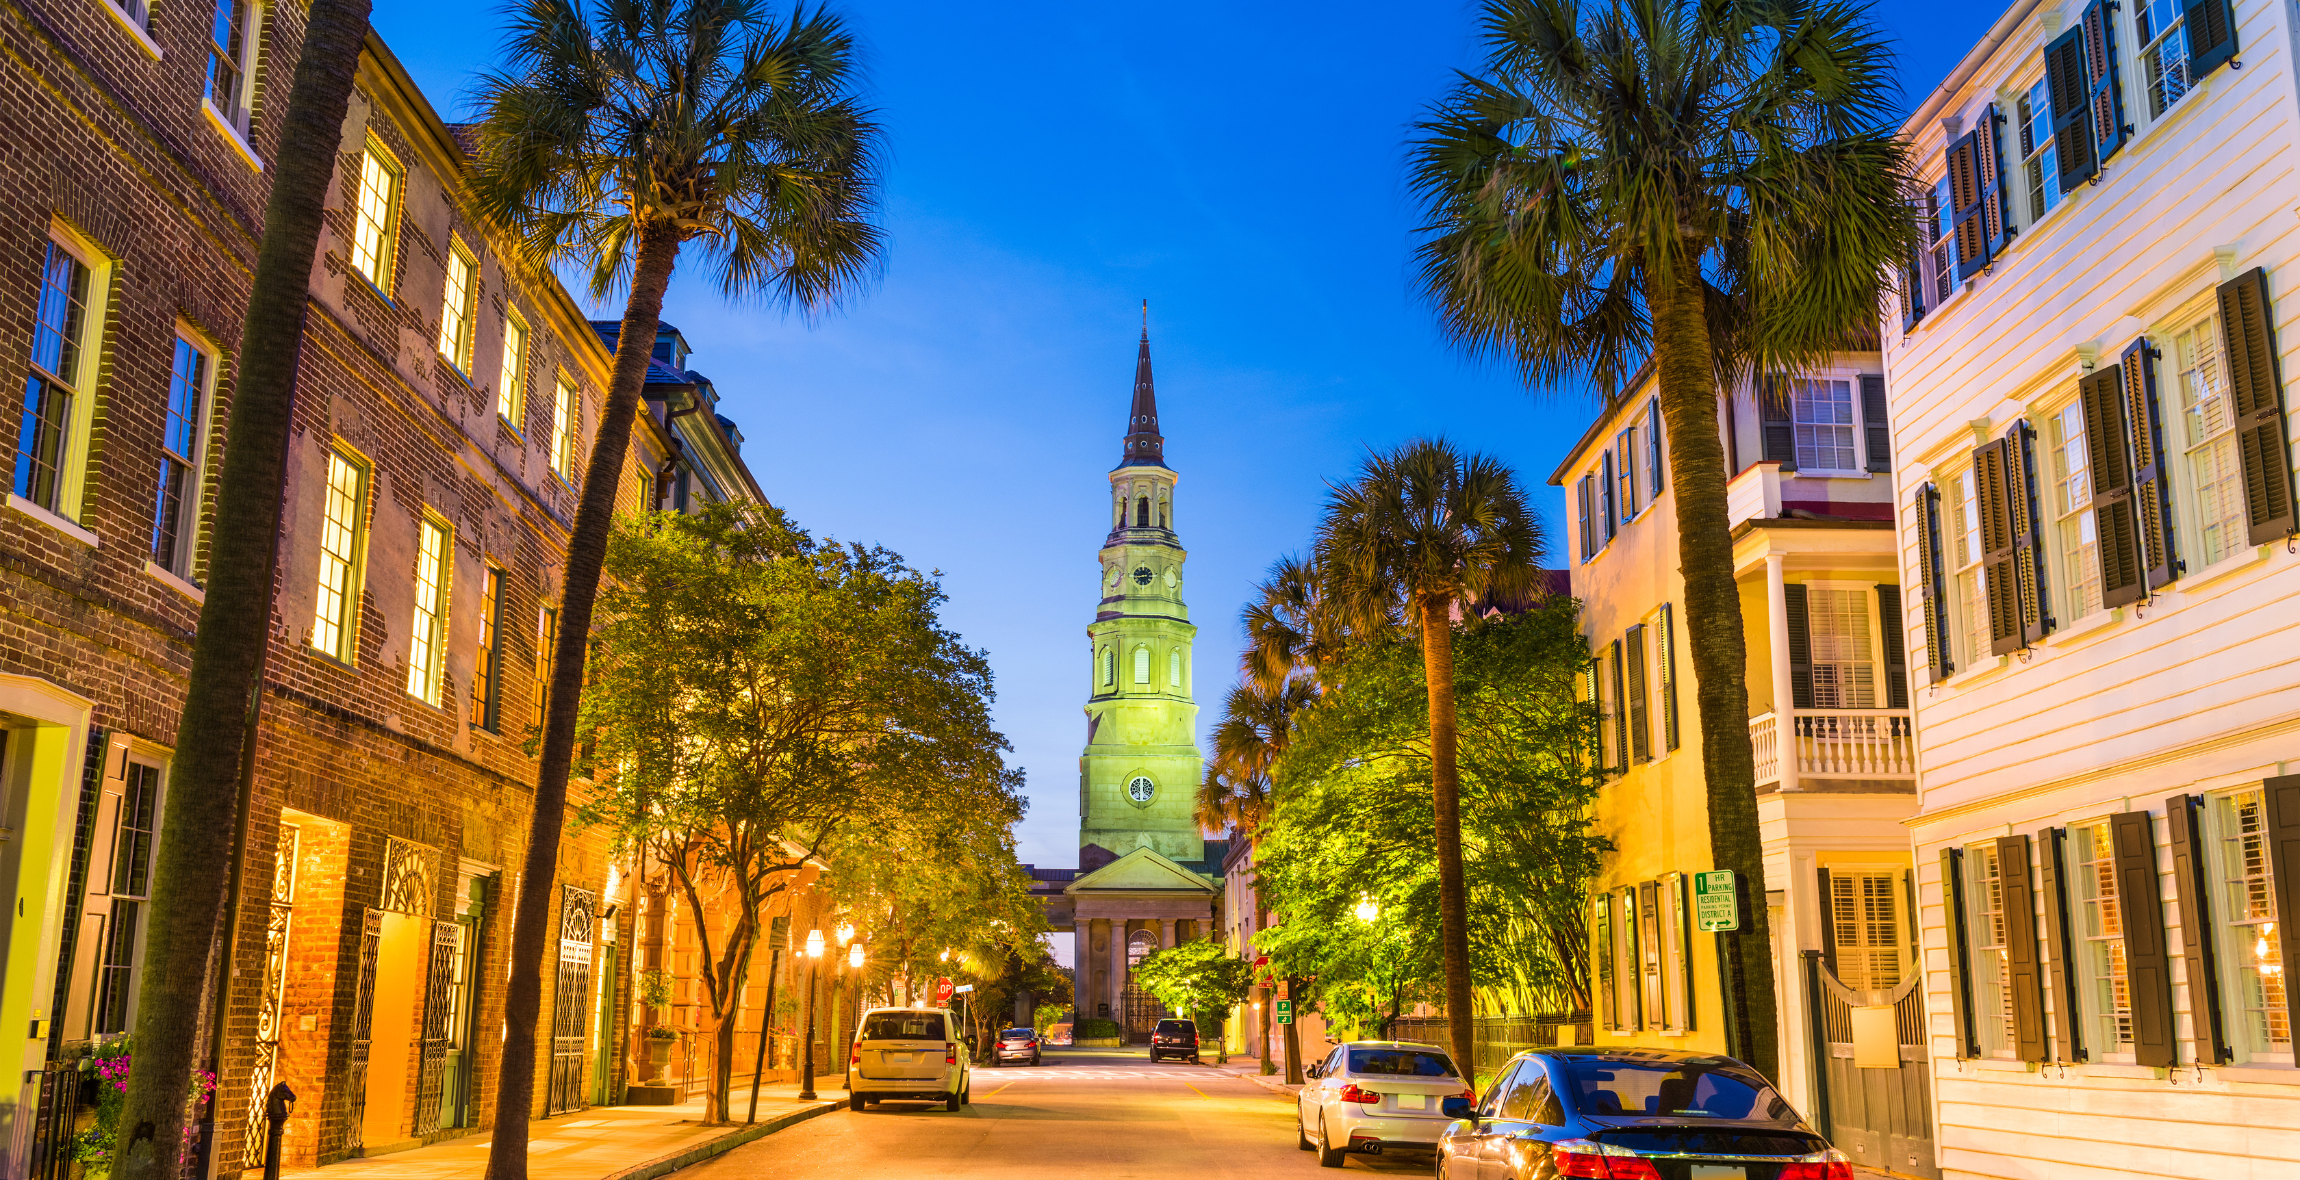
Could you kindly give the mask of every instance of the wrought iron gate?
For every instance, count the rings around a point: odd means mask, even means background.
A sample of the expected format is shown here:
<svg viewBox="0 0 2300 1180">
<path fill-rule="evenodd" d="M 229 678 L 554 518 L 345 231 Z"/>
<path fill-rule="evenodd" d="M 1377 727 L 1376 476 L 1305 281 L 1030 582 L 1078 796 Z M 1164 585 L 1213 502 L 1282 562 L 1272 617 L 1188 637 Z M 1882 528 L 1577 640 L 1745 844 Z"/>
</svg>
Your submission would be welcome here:
<svg viewBox="0 0 2300 1180">
<path fill-rule="evenodd" d="M 552 1114 L 581 1109 L 587 1105 L 587 1050 L 593 958 L 595 897 L 590 890 L 564 885 L 559 964 L 553 1006 L 553 1050 L 547 1113 Z"/>
<path fill-rule="evenodd" d="M 365 909 L 359 949 L 357 984 L 353 1009 L 346 1091 L 349 1115 L 344 1121 L 343 1151 L 355 1151 L 364 1145 L 363 1129 L 373 1022 L 374 994 L 384 911 L 371 907 Z"/>
<path fill-rule="evenodd" d="M 450 1018 L 453 1007 L 453 991 L 457 983 L 454 971 L 461 929 L 456 921 L 435 921 L 426 974 L 426 992 L 420 1044 L 418 1098 L 413 1130 L 419 1138 L 439 1130 L 445 1071 L 452 1034 Z"/>
<path fill-rule="evenodd" d="M 249 1082 L 249 1099 L 243 1131 L 242 1167 L 260 1167 L 266 1148 L 266 1100 L 276 1077 L 279 1059 L 288 939 L 293 916 L 297 861 L 300 850 L 300 826 L 281 824 L 275 846 L 274 880 L 270 897 L 266 939 L 266 956 L 259 991 L 255 1043 L 256 1056 Z"/>
<path fill-rule="evenodd" d="M 1813 1027 L 1809 1030 L 1823 1109 L 1814 1112 L 1832 1142 L 1860 1164 L 1931 1180 L 1939 1178 L 1929 1104 L 1930 1068 L 1919 974 L 1912 972 L 1891 990 L 1862 991 L 1849 988 L 1826 966 L 1820 951 L 1804 951 L 1805 980 Z M 1897 1068 L 1862 1068 L 1854 1061 L 1853 1008 L 1891 1006 L 1898 1050 Z"/>
</svg>

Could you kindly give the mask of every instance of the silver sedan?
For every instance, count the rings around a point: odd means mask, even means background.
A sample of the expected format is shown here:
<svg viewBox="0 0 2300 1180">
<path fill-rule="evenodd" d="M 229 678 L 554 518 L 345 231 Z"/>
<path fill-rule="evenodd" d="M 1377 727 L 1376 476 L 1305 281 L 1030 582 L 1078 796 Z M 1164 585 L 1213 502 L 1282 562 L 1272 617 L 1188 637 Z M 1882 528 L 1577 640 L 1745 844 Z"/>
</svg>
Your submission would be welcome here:
<svg viewBox="0 0 2300 1180">
<path fill-rule="evenodd" d="M 1306 1082 L 1298 1097 L 1298 1147 L 1316 1151 L 1322 1167 L 1341 1167 L 1349 1154 L 1432 1153 L 1450 1120 L 1441 1110 L 1445 1098 L 1471 1096 L 1444 1050 L 1429 1045 L 1391 1041 L 1355 1041 L 1336 1046 L 1326 1058 L 1308 1068 Z"/>
</svg>

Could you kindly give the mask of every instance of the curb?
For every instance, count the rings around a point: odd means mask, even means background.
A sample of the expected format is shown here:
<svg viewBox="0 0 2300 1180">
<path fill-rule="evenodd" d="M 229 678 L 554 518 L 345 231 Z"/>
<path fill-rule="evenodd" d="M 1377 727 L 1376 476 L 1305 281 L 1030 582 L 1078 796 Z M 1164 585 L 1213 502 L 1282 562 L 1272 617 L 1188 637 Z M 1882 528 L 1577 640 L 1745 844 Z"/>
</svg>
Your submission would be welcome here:
<svg viewBox="0 0 2300 1180">
<path fill-rule="evenodd" d="M 1300 1086 L 1290 1086 L 1282 1080 L 1282 1075 L 1263 1075 L 1259 1073 L 1242 1073 L 1222 1067 L 1215 1067 L 1215 1071 L 1256 1084 L 1276 1094 L 1291 1096 L 1299 1094 Z"/>
<path fill-rule="evenodd" d="M 736 1130 L 677 1152 L 609 1173 L 601 1180 L 651 1180 L 714 1157 L 788 1127 L 829 1112 L 844 1104 L 835 1100 L 824 1100 Z"/>
</svg>

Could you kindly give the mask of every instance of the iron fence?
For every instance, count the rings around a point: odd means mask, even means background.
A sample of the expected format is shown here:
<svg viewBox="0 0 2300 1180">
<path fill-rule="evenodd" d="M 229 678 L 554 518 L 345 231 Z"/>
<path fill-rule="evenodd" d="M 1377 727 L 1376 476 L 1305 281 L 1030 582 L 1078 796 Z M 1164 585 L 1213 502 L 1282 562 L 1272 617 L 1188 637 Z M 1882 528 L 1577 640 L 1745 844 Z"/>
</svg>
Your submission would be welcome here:
<svg viewBox="0 0 2300 1180">
<path fill-rule="evenodd" d="M 1575 1030 L 1571 1043 L 1587 1045 L 1595 1039 L 1589 1011 L 1521 1016 L 1485 1016 L 1472 1019 L 1472 1038 L 1475 1068 L 1481 1076 L 1490 1076 L 1519 1051 L 1537 1047 L 1554 1047 L 1560 1043 L 1559 1029 L 1569 1027 Z M 1445 1016 L 1402 1017 L 1392 1025 L 1392 1039 L 1451 1047 L 1450 1022 Z"/>
</svg>

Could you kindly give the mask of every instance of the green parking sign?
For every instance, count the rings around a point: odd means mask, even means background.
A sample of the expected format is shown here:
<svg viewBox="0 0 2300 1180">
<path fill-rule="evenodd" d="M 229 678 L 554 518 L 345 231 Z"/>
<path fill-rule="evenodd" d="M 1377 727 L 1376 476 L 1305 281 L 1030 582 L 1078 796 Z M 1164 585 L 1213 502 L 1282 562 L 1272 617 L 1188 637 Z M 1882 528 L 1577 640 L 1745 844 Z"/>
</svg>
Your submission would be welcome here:
<svg viewBox="0 0 2300 1180">
<path fill-rule="evenodd" d="M 1704 932 L 1728 932 L 1738 930 L 1740 926 L 1735 875 L 1730 869 L 1694 873 L 1695 915 L 1698 929 Z"/>
<path fill-rule="evenodd" d="M 1288 999 L 1279 999 L 1274 1002 L 1274 1008 L 1277 1022 L 1282 1025 L 1289 1025 L 1293 1022 L 1292 1001 Z"/>
</svg>

